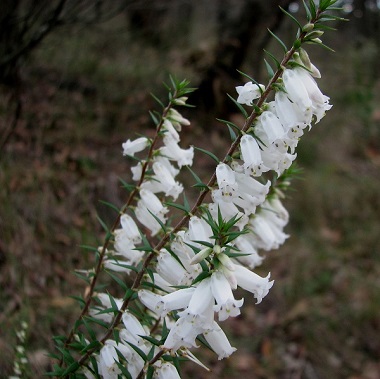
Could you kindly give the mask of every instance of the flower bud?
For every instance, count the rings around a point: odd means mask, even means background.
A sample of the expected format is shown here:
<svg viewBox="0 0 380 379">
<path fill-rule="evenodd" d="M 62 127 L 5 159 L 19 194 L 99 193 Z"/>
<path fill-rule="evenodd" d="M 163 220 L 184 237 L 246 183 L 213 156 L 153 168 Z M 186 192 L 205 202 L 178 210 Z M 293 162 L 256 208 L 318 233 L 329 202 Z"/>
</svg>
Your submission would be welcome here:
<svg viewBox="0 0 380 379">
<path fill-rule="evenodd" d="M 305 39 L 309 40 L 313 40 L 318 38 L 322 36 L 325 33 L 321 30 L 315 30 L 317 31 L 313 31 L 309 33 L 305 36 Z"/>
<path fill-rule="evenodd" d="M 222 265 L 226 267 L 228 270 L 233 271 L 235 270 L 235 265 L 229 257 L 225 254 L 219 254 L 218 257 L 218 259 Z"/>
<path fill-rule="evenodd" d="M 196 264 L 200 262 L 206 258 L 212 253 L 213 249 L 209 247 L 203 249 L 191 259 L 190 264 L 192 265 Z"/>
<path fill-rule="evenodd" d="M 302 29 L 303 32 L 309 32 L 313 30 L 314 28 L 314 24 L 312 23 L 307 23 Z"/>
</svg>

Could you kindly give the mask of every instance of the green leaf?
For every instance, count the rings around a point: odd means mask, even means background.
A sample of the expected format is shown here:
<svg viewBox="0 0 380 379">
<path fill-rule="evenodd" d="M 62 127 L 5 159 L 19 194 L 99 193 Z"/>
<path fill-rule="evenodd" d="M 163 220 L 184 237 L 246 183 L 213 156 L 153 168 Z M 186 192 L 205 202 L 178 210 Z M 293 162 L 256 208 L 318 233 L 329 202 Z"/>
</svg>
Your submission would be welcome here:
<svg viewBox="0 0 380 379">
<path fill-rule="evenodd" d="M 155 219 L 159 224 L 164 233 L 168 232 L 167 231 L 166 225 L 152 212 L 148 209 L 148 211 Z"/>
<path fill-rule="evenodd" d="M 73 361 L 75 362 L 71 363 L 69 367 L 67 367 L 67 369 L 60 375 L 64 376 L 68 376 L 67 375 L 72 373 L 76 371 L 80 366 L 78 362 L 77 361 Z"/>
<path fill-rule="evenodd" d="M 115 360 L 115 364 L 116 363 L 118 367 L 121 371 L 124 377 L 124 378 L 128 379 L 132 379 L 132 377 L 131 375 L 123 363 L 118 362 L 120 361 Z M 115 349 L 118 354 L 120 359 L 125 359 L 125 357 L 121 354 L 117 348 L 115 348 Z"/>
<path fill-rule="evenodd" d="M 121 212 L 120 211 L 118 207 L 117 207 L 113 204 L 106 201 L 100 200 L 98 201 L 102 204 L 103 204 L 112 209 L 117 213 Z"/>
<path fill-rule="evenodd" d="M 305 1 L 306 0 L 302 0 L 306 13 L 307 19 L 309 22 L 312 18 L 311 12 Z"/>
<path fill-rule="evenodd" d="M 206 184 L 205 185 L 202 181 L 192 169 L 188 166 L 186 166 L 187 168 L 191 173 L 196 181 L 196 184 L 192 186 L 197 187 L 203 187 L 208 188 Z"/>
<path fill-rule="evenodd" d="M 237 70 L 241 75 L 247 78 L 255 84 L 257 85 L 261 93 L 262 93 L 262 92 L 261 88 L 260 83 L 257 82 L 257 81 L 247 74 L 239 70 Z"/>
<path fill-rule="evenodd" d="M 227 95 L 234 103 L 238 108 L 245 118 L 248 118 L 248 114 L 247 112 L 242 105 L 235 100 L 231 95 L 227 94 Z"/>
<path fill-rule="evenodd" d="M 91 322 L 99 325 L 107 329 L 109 327 L 108 323 L 105 322 L 101 320 L 94 317 L 88 316 L 86 316 L 86 319 Z"/>
<path fill-rule="evenodd" d="M 87 276 L 80 273 L 76 271 L 73 272 L 73 273 L 75 276 L 89 284 L 90 284 L 90 278 Z"/>
<path fill-rule="evenodd" d="M 186 196 L 185 191 L 183 194 L 184 206 L 187 212 L 190 212 L 191 208 L 190 209 L 190 205 Z"/>
<path fill-rule="evenodd" d="M 293 15 L 288 12 L 283 8 L 280 6 L 279 5 L 280 10 L 284 13 L 289 17 L 296 23 L 300 30 L 302 30 L 302 26 L 299 22 Z"/>
<path fill-rule="evenodd" d="M 156 126 L 159 125 L 160 121 L 159 120 L 154 113 L 155 112 L 149 111 L 150 116 L 152 120 Z"/>
<path fill-rule="evenodd" d="M 284 51 L 284 53 L 287 53 L 288 49 L 283 41 L 274 33 L 269 29 L 267 29 L 270 34 L 277 40 L 282 47 Z"/>
<path fill-rule="evenodd" d="M 123 290 L 127 291 L 129 288 L 125 282 L 117 276 L 113 274 L 108 270 L 105 270 L 106 273 L 120 286 Z"/>
<path fill-rule="evenodd" d="M 315 19 L 316 15 L 316 6 L 313 0 L 309 0 L 309 8 L 313 19 Z"/>
<path fill-rule="evenodd" d="M 211 277 L 211 273 L 208 271 L 202 271 L 202 273 L 201 273 L 193 280 L 192 285 L 193 285 L 209 277 L 210 275 Z"/>
<path fill-rule="evenodd" d="M 164 204 L 171 207 L 176 208 L 181 210 L 187 214 L 189 213 L 189 210 L 183 205 L 171 202 L 165 202 Z"/>
<path fill-rule="evenodd" d="M 163 108 L 165 108 L 164 104 L 161 102 L 161 100 L 152 93 L 150 94 L 159 105 Z"/>
<path fill-rule="evenodd" d="M 278 70 L 281 66 L 280 62 L 279 62 L 273 54 L 268 51 L 264 49 L 264 52 L 273 60 L 277 67 Z M 272 77 L 274 74 L 273 72 L 273 74 Z"/>
<path fill-rule="evenodd" d="M 98 248 L 96 247 L 91 246 L 87 245 L 79 245 L 80 248 L 91 251 L 96 252 L 98 252 Z"/>
<path fill-rule="evenodd" d="M 107 235 L 110 234 L 109 231 L 109 229 L 104 221 L 98 216 L 97 217 L 97 218 L 99 222 L 107 234 Z"/>
<path fill-rule="evenodd" d="M 268 75 L 271 79 L 274 75 L 274 72 L 272 68 L 269 63 L 268 63 L 266 59 L 264 59 L 264 61 L 268 74 Z"/>
<path fill-rule="evenodd" d="M 214 154 L 209 151 L 198 147 L 193 147 L 197 150 L 202 152 L 210 157 L 218 164 L 220 163 L 220 161 Z"/>
<path fill-rule="evenodd" d="M 127 341 L 126 341 L 139 356 L 145 361 L 147 361 L 147 357 L 146 355 L 140 348 L 133 344 Z M 141 337 L 143 336 L 138 336 Z"/>
<path fill-rule="evenodd" d="M 147 370 L 146 379 L 151 379 L 153 378 L 154 370 L 153 366 L 150 365 Z"/>
<path fill-rule="evenodd" d="M 146 340 L 151 343 L 151 344 L 155 346 L 159 346 L 162 345 L 162 342 L 150 336 L 141 336 L 141 338 Z"/>
</svg>

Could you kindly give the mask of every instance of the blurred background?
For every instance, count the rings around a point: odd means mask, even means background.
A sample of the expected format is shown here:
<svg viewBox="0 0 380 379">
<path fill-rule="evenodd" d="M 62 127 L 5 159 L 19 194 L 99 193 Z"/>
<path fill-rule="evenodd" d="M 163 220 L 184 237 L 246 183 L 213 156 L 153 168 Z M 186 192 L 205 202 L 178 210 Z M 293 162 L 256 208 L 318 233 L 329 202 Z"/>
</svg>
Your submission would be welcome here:
<svg viewBox="0 0 380 379">
<path fill-rule="evenodd" d="M 130 180 L 129 161 L 122 156 L 121 142 L 140 134 L 152 135 L 155 131 L 147 110 L 158 109 L 150 93 L 164 99 L 167 95 L 162 82 L 168 82 L 169 75 L 188 80 L 198 89 L 189 100 L 198 107 L 184 114 L 193 122 L 182 134 L 182 147 L 195 144 L 223 157 L 229 142 L 228 130 L 215 118 L 224 118 L 242 124 L 240 117 L 226 93 L 236 96 L 234 87 L 245 81 L 236 69 L 242 70 L 263 84 L 267 81 L 263 48 L 280 57 L 280 48 L 266 30 L 275 31 L 289 47 L 296 32 L 296 25 L 279 10 L 278 4 L 304 21 L 303 9 L 299 2 L 284 0 L 215 0 L 201 1 L 179 0 L 53 0 L 1 0 L 0 8 L 0 378 L 11 375 L 16 335 L 22 321 L 28 321 L 27 346 L 31 378 L 40 378 L 49 366 L 47 353 L 53 349 L 52 335 L 67 334 L 79 310 L 70 296 L 82 294 L 86 286 L 73 275 L 75 269 L 92 267 L 94 257 L 78 245 L 97 245 L 103 237 L 97 214 L 111 224 L 114 216 L 99 200 L 106 200 L 120 206 L 127 196 L 118 179 Z M 319 85 L 334 106 L 324 119 L 305 135 L 298 148 L 298 163 L 303 169 L 302 178 L 294 182 L 285 203 L 292 217 L 286 230 L 291 236 L 281 249 L 269 253 L 258 273 L 270 273 L 276 284 L 258 307 L 247 296 L 241 316 L 222 324 L 238 351 L 227 360 L 219 361 L 209 351 L 200 349 L 194 352 L 212 368 L 211 374 L 193 365 L 184 365 L 184 378 L 380 379 L 380 5 L 376 0 L 337 1 L 343 8 L 340 15 L 351 21 L 329 24 L 339 31 L 326 33 L 322 40 L 336 53 L 310 46 L 309 55 L 322 74 Z M 205 181 L 215 168 L 212 160 L 198 152 L 195 159 L 195 170 Z M 187 194 L 190 199 L 197 194 L 190 189 Z M 182 181 L 192 184 L 192 179 L 183 176 Z"/>
</svg>

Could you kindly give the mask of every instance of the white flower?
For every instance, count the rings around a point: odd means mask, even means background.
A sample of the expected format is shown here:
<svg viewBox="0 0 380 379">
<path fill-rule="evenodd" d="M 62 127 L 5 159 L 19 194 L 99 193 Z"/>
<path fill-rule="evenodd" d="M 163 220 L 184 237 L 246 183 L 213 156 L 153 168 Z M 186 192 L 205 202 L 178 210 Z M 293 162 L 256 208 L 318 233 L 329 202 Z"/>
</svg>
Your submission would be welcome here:
<svg viewBox="0 0 380 379">
<path fill-rule="evenodd" d="M 195 290 L 194 286 L 193 287 L 180 289 L 166 295 L 162 296 L 160 301 L 157 304 L 158 310 L 162 316 L 166 316 L 170 312 L 174 310 L 184 309 L 188 307 L 190 300 Z"/>
<path fill-rule="evenodd" d="M 161 300 L 161 295 L 159 295 L 150 291 L 142 289 L 138 291 L 138 295 L 139 299 L 143 305 L 144 305 L 149 309 L 155 313 L 159 315 L 159 308 L 158 304 Z"/>
<path fill-rule="evenodd" d="M 192 316 L 188 317 L 184 316 L 179 318 L 171 329 L 167 337 L 163 346 L 167 349 L 175 351 L 182 347 L 188 348 L 195 347 L 199 347 L 196 343 L 196 337 L 204 331 L 201 323 L 197 322 L 196 318 Z"/>
<path fill-rule="evenodd" d="M 179 135 L 177 131 L 174 127 L 170 120 L 166 119 L 165 119 L 162 126 L 164 130 L 166 130 L 177 143 L 178 141 L 179 143 L 180 139 Z"/>
<path fill-rule="evenodd" d="M 202 250 L 206 246 L 199 243 L 192 241 L 201 241 L 209 243 L 213 243 L 215 241 L 210 238 L 213 234 L 212 230 L 209 224 L 204 220 L 196 216 L 192 216 L 189 221 L 189 225 L 188 230 L 184 235 L 184 239 L 189 241 L 190 244 Z"/>
<path fill-rule="evenodd" d="M 243 264 L 247 266 L 252 269 L 262 264 L 263 258 L 258 253 L 256 248 L 251 240 L 250 234 L 243 234 L 234 240 L 236 246 L 240 251 L 242 253 L 247 255 L 237 257 L 236 259 Z"/>
<path fill-rule="evenodd" d="M 270 211 L 266 211 L 266 213 L 264 209 L 254 217 L 249 223 L 249 228 L 253 231 L 257 247 L 262 248 L 267 251 L 276 249 L 290 236 L 283 232 L 283 225 L 278 225 L 278 223 L 275 223 L 273 217 L 274 213 Z"/>
<path fill-rule="evenodd" d="M 312 102 L 304 85 L 301 79 L 295 70 L 289 69 L 285 69 L 283 75 L 283 79 L 284 85 L 289 97 L 301 110 L 303 112 L 311 108 Z"/>
<path fill-rule="evenodd" d="M 249 134 L 245 134 L 241 139 L 240 146 L 242 158 L 244 162 L 244 170 L 246 174 L 254 176 L 260 176 L 264 172 L 268 171 L 268 168 L 264 166 L 261 156 L 261 152 L 258 144 L 256 140 Z"/>
<path fill-rule="evenodd" d="M 203 335 L 206 340 L 215 353 L 218 355 L 218 360 L 229 357 L 232 353 L 236 351 L 236 348 L 232 347 L 227 338 L 224 332 L 216 322 L 214 321 L 212 328 L 203 333 Z"/>
<path fill-rule="evenodd" d="M 122 227 L 125 232 L 126 237 L 134 244 L 137 244 L 141 242 L 141 236 L 138 228 L 135 222 L 132 217 L 126 214 L 122 214 L 120 218 L 120 223 Z"/>
<path fill-rule="evenodd" d="M 299 125 L 305 126 L 310 124 L 311 120 L 312 114 L 311 112 L 302 112 L 295 103 L 291 102 L 288 97 L 285 93 L 281 91 L 277 91 L 275 95 L 275 103 L 276 113 L 282 125 L 284 126 L 285 130 L 288 130 Z"/>
<path fill-rule="evenodd" d="M 218 313 L 220 321 L 223 321 L 230 317 L 237 317 L 240 313 L 240 308 L 243 304 L 244 299 L 236 300 L 233 295 L 231 287 L 228 281 L 222 272 L 217 271 L 212 274 L 211 279 L 211 290 L 214 297 L 216 301 L 217 305 L 214 306 L 214 310 Z"/>
<path fill-rule="evenodd" d="M 146 227 L 151 230 L 152 235 L 157 234 L 161 228 L 159 223 L 152 214 L 154 214 L 162 223 L 166 224 L 166 219 L 165 215 L 168 211 L 168 208 L 164 207 L 156 195 L 154 195 L 151 191 L 144 189 L 140 189 L 140 196 L 141 198 L 138 202 L 135 211 L 137 219 Z"/>
<path fill-rule="evenodd" d="M 194 148 L 192 147 L 185 149 L 180 148 L 178 144 L 171 135 L 165 135 L 163 139 L 165 145 L 159 149 L 161 155 L 171 160 L 176 161 L 179 167 L 186 166 L 191 166 L 193 161 L 194 153 Z"/>
<path fill-rule="evenodd" d="M 250 106 L 252 105 L 252 101 L 260 97 L 262 92 L 265 90 L 265 86 L 261 85 L 253 84 L 252 82 L 248 82 L 243 86 L 238 86 L 237 85 L 236 90 L 239 96 L 238 97 L 237 102 L 241 104 L 245 104 Z"/>
<path fill-rule="evenodd" d="M 264 111 L 259 117 L 256 125 L 254 129 L 255 133 L 266 146 L 267 147 L 275 141 L 283 138 L 286 136 L 286 132 L 283 127 L 280 121 L 273 112 L 268 111 Z"/>
<path fill-rule="evenodd" d="M 157 368 L 157 365 L 155 365 L 155 370 L 153 376 L 154 379 L 181 379 L 179 375 L 177 370 L 174 365 L 168 362 L 167 362 L 160 364 Z"/>
<path fill-rule="evenodd" d="M 178 111 L 171 107 L 168 113 L 168 119 L 170 119 L 170 120 L 179 132 L 181 129 L 181 125 L 185 125 L 186 126 L 190 125 L 190 121 L 182 116 Z"/>
<path fill-rule="evenodd" d="M 148 335 L 146 331 L 137 318 L 132 314 L 128 311 L 125 311 L 122 316 L 122 321 L 126 329 L 124 330 L 128 333 L 123 333 L 122 337 L 124 340 L 140 346 L 140 345 L 144 345 L 144 339 L 140 337 Z"/>
<path fill-rule="evenodd" d="M 135 140 L 131 141 L 129 138 L 126 142 L 122 144 L 123 150 L 123 155 L 127 155 L 134 156 L 134 154 L 143 150 L 148 146 L 149 142 L 148 138 L 144 137 L 140 137 Z"/>
<path fill-rule="evenodd" d="M 263 298 L 268 294 L 269 290 L 273 285 L 274 281 L 269 281 L 270 274 L 264 278 L 258 275 L 246 268 L 237 264 L 235 269 L 234 274 L 236 278 L 238 286 L 252 293 L 255 297 L 257 301 L 257 304 L 261 302 Z"/>
<path fill-rule="evenodd" d="M 234 198 L 238 196 L 238 188 L 235 177 L 235 173 L 227 164 L 223 163 L 219 163 L 216 168 L 216 174 L 217 182 L 223 201 L 229 202 L 233 201 Z"/>
<path fill-rule="evenodd" d="M 157 259 L 157 264 L 156 269 L 158 274 L 169 283 L 175 286 L 182 285 L 190 284 L 189 276 L 187 272 L 184 268 L 166 249 L 162 249 Z"/>
<path fill-rule="evenodd" d="M 118 367 L 116 362 L 120 362 L 118 356 L 114 346 L 109 343 L 114 341 L 107 340 L 105 344 L 100 351 L 100 361 L 99 370 L 101 375 L 106 379 L 117 379 L 119 374 L 121 374 L 121 370 Z"/>
<path fill-rule="evenodd" d="M 132 180 L 137 181 L 139 181 L 141 177 L 142 173 L 142 164 L 143 163 L 139 162 L 135 166 L 131 167 L 132 176 Z"/>
<path fill-rule="evenodd" d="M 183 191 L 183 187 L 181 183 L 176 182 L 167 167 L 159 162 L 154 162 L 152 167 L 155 174 L 150 180 L 142 184 L 141 188 L 146 189 L 154 193 L 160 192 L 164 192 L 166 196 L 171 196 L 175 200 L 177 199 L 179 194 Z"/>
</svg>

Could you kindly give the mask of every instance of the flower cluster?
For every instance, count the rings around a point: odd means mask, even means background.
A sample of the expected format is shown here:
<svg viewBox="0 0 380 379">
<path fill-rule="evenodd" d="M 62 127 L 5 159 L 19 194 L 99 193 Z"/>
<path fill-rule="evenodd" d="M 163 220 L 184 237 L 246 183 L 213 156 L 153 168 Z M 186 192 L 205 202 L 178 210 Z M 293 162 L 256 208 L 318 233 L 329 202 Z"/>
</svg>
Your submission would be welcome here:
<svg viewBox="0 0 380 379">
<path fill-rule="evenodd" d="M 308 24 L 299 28 L 296 41 L 272 75 L 267 86 L 251 81 L 235 88 L 239 96 L 235 102 L 247 119 L 242 129 L 230 122 L 225 122 L 233 130 L 231 147 L 223 160 L 219 161 L 209 182 L 205 184 L 193 173 L 201 193 L 191 209 L 185 196 L 183 205 L 176 202 L 184 187 L 176 178 L 183 167 L 193 165 L 194 148 L 180 148 L 180 131 L 191 123 L 176 110 L 176 106 L 186 106 L 187 82 L 172 82 L 174 91 L 169 93 L 169 103 L 160 115 L 151 114 L 157 128 L 155 138 L 140 137 L 123 143 L 123 154 L 137 160 L 137 164 L 131 168 L 134 185 L 128 186 L 130 194 L 103 246 L 97 252 L 97 267 L 94 272 L 88 272 L 89 294 L 86 301 L 82 300 L 83 308 L 79 325 L 83 323 L 91 340 L 75 328 L 61 348 L 67 369 L 60 368 L 59 375 L 65 376 L 78 369 L 88 378 L 117 379 L 121 377 L 179 379 L 179 359 L 185 358 L 203 366 L 190 350 L 199 346 L 199 341 L 206 341 L 220 359 L 228 357 L 236 350 L 230 343 L 219 323 L 231 317 L 239 317 L 245 298 L 235 298 L 235 291 L 239 288 L 250 293 L 259 304 L 274 285 L 269 273 L 262 276 L 255 272 L 263 261 L 265 252 L 279 248 L 289 236 L 283 231 L 290 217 L 282 202 L 290 168 L 297 156 L 297 145 L 304 133 L 321 120 L 331 107 L 328 97 L 322 94 L 315 79 L 321 75 L 301 46 L 302 42 L 320 43 L 321 30 L 313 30 L 324 12 L 335 0 L 322 0 L 317 8 L 313 1 Z M 124 291 L 124 297 L 115 297 L 108 293 L 98 292 L 95 283 L 102 268 Z M 98 340 L 85 318 L 87 314 L 91 323 L 105 327 L 107 332 Z M 68 345 L 77 347 L 81 357 L 77 362 L 65 349 Z M 183 212 L 182 218 L 172 227 L 172 208 Z M 134 277 L 132 285 L 128 285 L 123 273 Z M 145 159 L 138 158 L 141 152 L 148 150 Z M 250 116 L 245 110 L 252 106 Z M 205 203 L 207 193 L 210 201 Z"/>
</svg>

